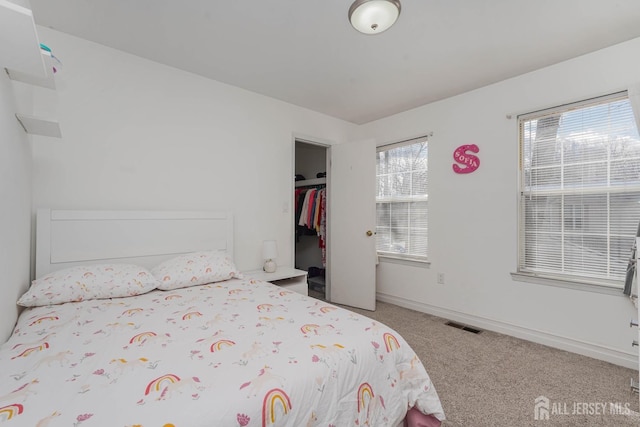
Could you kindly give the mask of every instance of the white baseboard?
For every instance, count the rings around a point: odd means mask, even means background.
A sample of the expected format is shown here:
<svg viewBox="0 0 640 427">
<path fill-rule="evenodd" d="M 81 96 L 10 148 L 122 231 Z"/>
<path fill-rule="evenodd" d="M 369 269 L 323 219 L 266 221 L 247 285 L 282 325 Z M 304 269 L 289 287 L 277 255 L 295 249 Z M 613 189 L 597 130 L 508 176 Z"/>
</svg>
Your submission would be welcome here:
<svg viewBox="0 0 640 427">
<path fill-rule="evenodd" d="M 638 355 L 595 344 L 536 330 L 460 312 L 378 292 L 376 296 L 377 300 L 385 302 L 461 323 L 478 328 L 485 329 L 552 347 L 590 357 L 635 370 L 638 370 Z"/>
</svg>

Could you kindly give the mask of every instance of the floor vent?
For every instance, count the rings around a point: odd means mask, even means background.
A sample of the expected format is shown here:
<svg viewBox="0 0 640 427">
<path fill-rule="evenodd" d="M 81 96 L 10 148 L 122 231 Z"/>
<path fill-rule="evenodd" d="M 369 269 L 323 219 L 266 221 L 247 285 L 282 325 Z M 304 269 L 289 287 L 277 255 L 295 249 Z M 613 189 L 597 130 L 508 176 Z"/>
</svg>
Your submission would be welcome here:
<svg viewBox="0 0 640 427">
<path fill-rule="evenodd" d="M 483 331 L 478 329 L 458 323 L 450 321 L 449 321 L 445 323 L 445 324 L 452 327 L 466 331 L 476 334 L 478 334 Z"/>
</svg>

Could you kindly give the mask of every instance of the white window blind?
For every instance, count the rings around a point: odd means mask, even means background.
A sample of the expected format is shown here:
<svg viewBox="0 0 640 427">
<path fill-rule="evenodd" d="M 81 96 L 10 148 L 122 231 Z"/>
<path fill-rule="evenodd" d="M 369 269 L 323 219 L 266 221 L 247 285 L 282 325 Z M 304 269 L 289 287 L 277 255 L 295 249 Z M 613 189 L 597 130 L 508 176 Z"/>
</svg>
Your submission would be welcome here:
<svg viewBox="0 0 640 427">
<path fill-rule="evenodd" d="M 423 137 L 380 147 L 377 152 L 377 194 L 376 199 L 377 215 L 376 238 L 378 254 L 408 259 L 427 260 L 428 236 L 427 220 L 428 216 L 428 160 L 427 138 Z"/>
<path fill-rule="evenodd" d="M 521 164 L 520 188 L 519 272 L 569 280 L 593 282 L 622 288 L 629 257 L 640 219 L 640 141 L 632 109 L 625 92 L 519 117 Z"/>
</svg>

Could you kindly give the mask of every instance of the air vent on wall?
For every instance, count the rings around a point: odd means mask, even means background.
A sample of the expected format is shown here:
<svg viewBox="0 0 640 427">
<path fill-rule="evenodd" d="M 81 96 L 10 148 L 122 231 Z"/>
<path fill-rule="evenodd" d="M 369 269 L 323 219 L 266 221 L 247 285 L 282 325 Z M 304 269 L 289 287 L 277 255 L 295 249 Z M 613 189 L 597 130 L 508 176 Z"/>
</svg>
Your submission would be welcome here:
<svg viewBox="0 0 640 427">
<path fill-rule="evenodd" d="M 476 334 L 482 332 L 481 330 L 468 326 L 454 322 L 448 320 L 445 324 L 452 327 L 466 331 Z"/>
</svg>

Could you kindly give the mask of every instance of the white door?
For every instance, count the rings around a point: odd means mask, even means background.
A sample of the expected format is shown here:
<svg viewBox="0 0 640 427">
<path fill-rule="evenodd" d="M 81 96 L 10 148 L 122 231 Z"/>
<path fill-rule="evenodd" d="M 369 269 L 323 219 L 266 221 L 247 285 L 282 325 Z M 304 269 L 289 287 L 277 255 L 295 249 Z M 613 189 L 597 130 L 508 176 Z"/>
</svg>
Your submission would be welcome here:
<svg viewBox="0 0 640 427">
<path fill-rule="evenodd" d="M 375 180 L 376 174 L 375 165 L 376 147 L 370 140 L 333 145 L 330 149 L 331 162 L 328 203 L 329 263 L 330 289 L 327 296 L 331 302 L 375 311 L 376 295 L 375 271 L 376 259 L 375 230 L 376 222 L 375 199 Z"/>
</svg>

